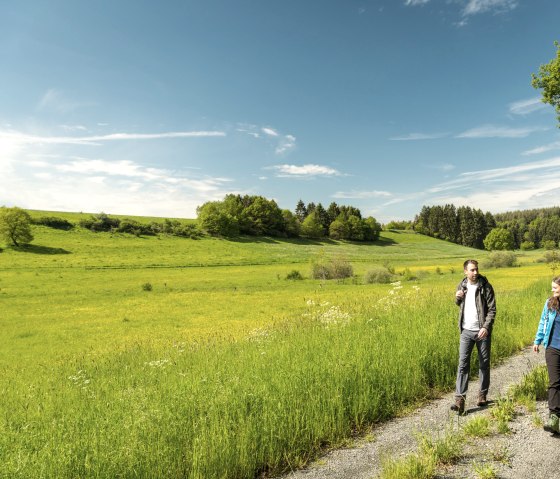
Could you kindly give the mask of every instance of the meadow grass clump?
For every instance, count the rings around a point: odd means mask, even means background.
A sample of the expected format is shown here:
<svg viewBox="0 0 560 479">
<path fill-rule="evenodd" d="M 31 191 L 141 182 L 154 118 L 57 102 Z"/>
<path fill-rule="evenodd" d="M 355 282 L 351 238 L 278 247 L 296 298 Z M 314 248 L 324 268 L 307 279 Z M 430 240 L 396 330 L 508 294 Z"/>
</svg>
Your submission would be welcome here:
<svg viewBox="0 0 560 479">
<path fill-rule="evenodd" d="M 496 268 L 511 267 L 515 266 L 517 262 L 517 258 L 514 252 L 507 251 L 492 251 L 483 263 L 483 268 Z"/>
<path fill-rule="evenodd" d="M 297 270 L 292 270 L 287 274 L 285 279 L 288 280 L 302 280 L 304 279 L 301 273 Z"/>
<path fill-rule="evenodd" d="M 145 291 L 152 291 L 153 287 L 151 283 L 147 282 L 142 284 L 142 290 Z"/>
<path fill-rule="evenodd" d="M 474 437 L 486 437 L 490 435 L 490 423 L 489 419 L 485 416 L 476 416 L 466 422 L 463 427 L 463 431 L 467 436 Z"/>
<path fill-rule="evenodd" d="M 510 392 L 514 400 L 518 401 L 521 398 L 528 398 L 533 401 L 537 401 L 546 400 L 548 396 L 548 375 L 546 365 L 541 365 L 536 367 L 531 371 L 525 375 L 520 383 L 513 386 Z"/>
<path fill-rule="evenodd" d="M 477 479 L 498 479 L 498 472 L 493 464 L 487 464 L 475 462 L 473 464 L 473 468 L 475 475 Z"/>
<path fill-rule="evenodd" d="M 436 473 L 436 465 L 433 459 L 430 455 L 423 455 L 411 454 L 402 459 L 388 459 L 383 462 L 381 472 L 376 479 L 431 479 L 435 477 Z"/>
<path fill-rule="evenodd" d="M 386 268 L 382 267 L 378 267 L 369 270 L 366 272 L 364 280 L 366 284 L 371 284 L 375 283 L 380 284 L 386 284 L 392 282 L 393 276 Z"/>
<path fill-rule="evenodd" d="M 319 257 L 312 262 L 311 269 L 311 277 L 314 279 L 330 280 L 331 279 L 345 279 L 353 276 L 353 266 L 345 259 L 340 257 L 336 257 L 332 259 L 327 259 L 323 257 Z"/>
<path fill-rule="evenodd" d="M 509 423 L 515 416 L 515 404 L 512 398 L 507 397 L 503 397 L 498 399 L 491 409 L 490 412 L 491 417 L 497 422 L 497 429 L 499 433 L 505 434 L 510 432 Z"/>
<path fill-rule="evenodd" d="M 441 465 L 446 465 L 453 464 L 464 455 L 463 449 L 464 441 L 464 437 L 461 433 L 450 428 L 447 428 L 443 436 L 434 438 L 426 433 L 419 434 L 417 438 L 421 454 L 431 456 L 436 464 Z"/>
</svg>

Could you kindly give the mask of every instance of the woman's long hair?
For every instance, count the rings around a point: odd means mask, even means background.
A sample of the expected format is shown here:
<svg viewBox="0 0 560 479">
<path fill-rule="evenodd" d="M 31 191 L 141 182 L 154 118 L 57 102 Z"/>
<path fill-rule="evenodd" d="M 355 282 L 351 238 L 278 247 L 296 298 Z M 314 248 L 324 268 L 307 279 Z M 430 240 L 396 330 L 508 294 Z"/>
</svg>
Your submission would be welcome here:
<svg viewBox="0 0 560 479">
<path fill-rule="evenodd" d="M 560 312 L 560 298 L 556 297 L 553 295 L 549 298 L 548 303 L 548 308 L 552 310 L 552 309 L 557 311 Z M 552 281 L 558 285 L 560 285 L 560 276 L 556 276 Z"/>
</svg>

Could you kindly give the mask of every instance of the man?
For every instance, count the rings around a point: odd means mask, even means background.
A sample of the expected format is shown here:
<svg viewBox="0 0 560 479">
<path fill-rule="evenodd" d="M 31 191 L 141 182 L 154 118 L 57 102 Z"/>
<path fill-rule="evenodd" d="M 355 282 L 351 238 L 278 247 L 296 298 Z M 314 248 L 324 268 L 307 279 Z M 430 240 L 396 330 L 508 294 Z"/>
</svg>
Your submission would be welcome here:
<svg viewBox="0 0 560 479">
<path fill-rule="evenodd" d="M 491 285 L 485 277 L 479 274 L 477 260 L 468 260 L 464 262 L 465 278 L 459 283 L 455 296 L 455 302 L 460 307 L 459 316 L 460 341 L 458 370 L 456 383 L 455 402 L 450 408 L 462 415 L 465 409 L 465 399 L 468 387 L 471 354 L 475 345 L 477 346 L 479 361 L 479 373 L 480 387 L 477 404 L 480 408 L 487 405 L 487 397 L 490 381 L 490 362 L 491 336 L 496 310 L 494 291 Z"/>
</svg>

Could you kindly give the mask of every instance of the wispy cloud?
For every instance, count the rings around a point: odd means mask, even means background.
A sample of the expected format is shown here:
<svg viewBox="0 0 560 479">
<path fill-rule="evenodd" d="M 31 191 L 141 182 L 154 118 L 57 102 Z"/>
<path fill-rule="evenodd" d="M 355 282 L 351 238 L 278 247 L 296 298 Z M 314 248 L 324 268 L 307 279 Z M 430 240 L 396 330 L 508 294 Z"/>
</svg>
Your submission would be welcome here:
<svg viewBox="0 0 560 479">
<path fill-rule="evenodd" d="M 342 173 L 335 169 L 326 166 L 313 164 L 301 165 L 302 166 L 284 164 L 282 165 L 276 165 L 270 168 L 277 171 L 276 177 L 282 177 L 305 178 L 320 176 L 342 176 Z"/>
<path fill-rule="evenodd" d="M 468 16 L 487 12 L 500 13 L 515 9 L 518 5 L 518 0 L 469 0 L 463 10 L 463 15 Z"/>
<path fill-rule="evenodd" d="M 439 164 L 427 165 L 427 168 L 438 170 L 445 172 L 448 172 L 453 170 L 457 167 L 455 165 L 448 163 L 443 163 Z"/>
<path fill-rule="evenodd" d="M 339 191 L 332 195 L 333 198 L 342 199 L 365 199 L 386 198 L 394 196 L 390 192 L 384 191 L 373 190 L 369 191 L 364 191 L 352 190 L 347 192 Z"/>
<path fill-rule="evenodd" d="M 409 141 L 424 140 L 428 140 L 442 138 L 448 136 L 448 133 L 423 134 L 425 133 L 411 133 L 405 136 L 391 137 L 390 140 L 393 141 Z"/>
<path fill-rule="evenodd" d="M 544 153 L 550 151 L 559 150 L 560 148 L 560 141 L 557 141 L 552 143 L 524 151 L 522 154 L 525 155 L 532 155 Z"/>
<path fill-rule="evenodd" d="M 83 107 L 92 106 L 93 102 L 79 101 L 74 101 L 67 98 L 65 96 L 61 91 L 53 88 L 47 90 L 39 100 L 37 104 L 37 110 L 41 111 L 46 110 L 50 110 L 62 113 L 67 113 Z"/>
<path fill-rule="evenodd" d="M 484 125 L 466 131 L 457 135 L 456 138 L 524 138 L 537 131 L 542 131 L 547 129 L 545 128 L 536 127 L 530 128 L 513 128 L 490 125 Z"/>
<path fill-rule="evenodd" d="M 514 102 L 509 105 L 509 109 L 510 113 L 517 115 L 526 115 L 542 109 L 546 108 L 546 106 L 541 100 L 539 96 L 534 98 Z"/>
<path fill-rule="evenodd" d="M 431 0 L 406 0 L 405 3 L 405 5 L 410 6 L 422 5 L 427 3 Z"/>
<path fill-rule="evenodd" d="M 150 140 L 176 138 L 211 137 L 221 137 L 226 136 L 226 132 L 216 131 L 196 131 L 174 132 L 152 133 L 118 133 L 103 135 L 77 136 L 38 136 L 10 130 L 8 131 L 0 131 L 0 142 L 6 141 L 17 142 L 24 144 L 72 144 L 93 145 L 108 141 L 141 140 Z"/>
<path fill-rule="evenodd" d="M 276 149 L 275 148 L 275 153 L 279 155 L 283 154 L 295 148 L 296 144 L 296 138 L 292 135 L 285 135 L 280 141 Z"/>
</svg>

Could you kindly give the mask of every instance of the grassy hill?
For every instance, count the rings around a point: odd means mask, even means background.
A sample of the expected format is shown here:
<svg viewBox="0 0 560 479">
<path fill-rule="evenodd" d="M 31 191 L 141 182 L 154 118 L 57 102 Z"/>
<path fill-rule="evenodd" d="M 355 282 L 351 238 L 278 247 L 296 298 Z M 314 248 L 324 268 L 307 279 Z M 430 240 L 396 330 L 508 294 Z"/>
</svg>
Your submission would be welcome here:
<svg viewBox="0 0 560 479">
<path fill-rule="evenodd" d="M 412 233 L 385 231 L 375 244 L 242 237 L 234 240 L 207 238 L 196 240 L 166 236 L 150 237 L 91 232 L 78 228 L 66 232 L 34 225 L 35 240 L 29 248 L 0 251 L 0 358 L 2 402 L 0 408 L 0 462 L 9 477 L 254 477 L 258 471 L 278 471 L 303 463 L 325 446 L 338 444 L 347 436 L 453 385 L 457 358 L 456 309 L 452 300 L 454 288 L 462 276 L 462 263 L 467 257 L 483 258 L 485 253 Z M 540 252 L 520 256 L 522 267 L 487 271 L 498 296 L 498 317 L 493 352 L 495 362 L 531 340 L 549 285 L 550 267 L 533 262 Z M 341 282 L 310 279 L 310 262 L 317 258 L 345 258 L 353 265 L 355 276 Z M 401 284 L 365 284 L 363 277 L 369 269 L 384 265 L 393 268 Z M 298 270 L 305 278 L 297 282 L 285 279 L 289 271 Z M 74 223 L 80 215 L 65 214 Z"/>
</svg>

